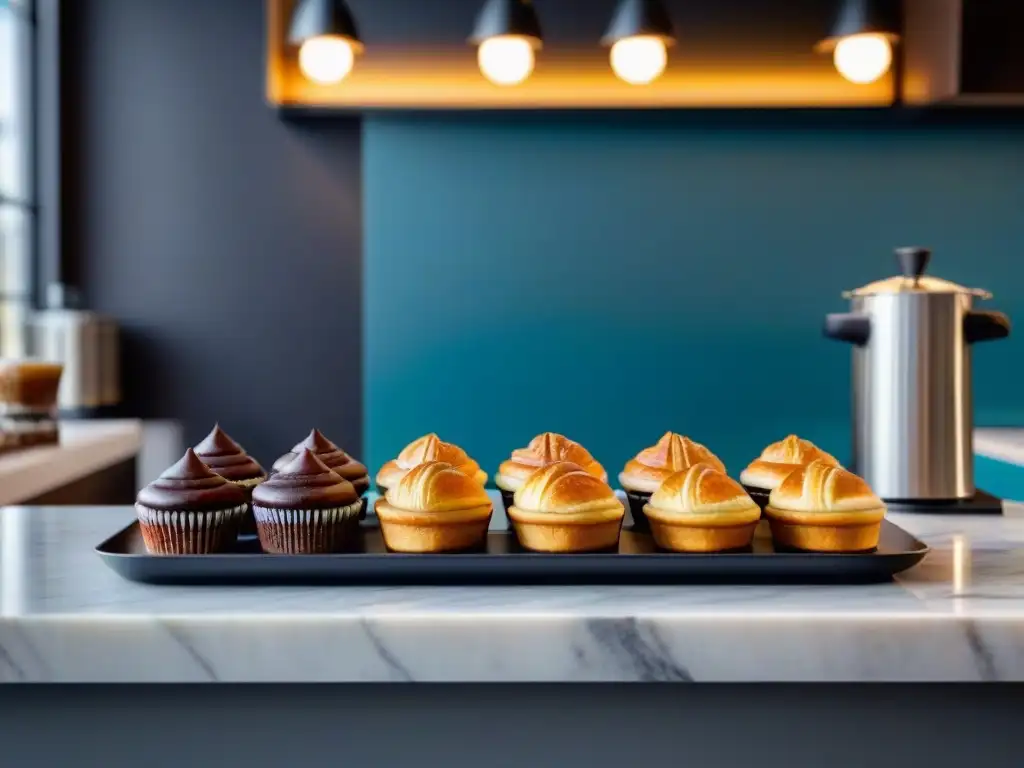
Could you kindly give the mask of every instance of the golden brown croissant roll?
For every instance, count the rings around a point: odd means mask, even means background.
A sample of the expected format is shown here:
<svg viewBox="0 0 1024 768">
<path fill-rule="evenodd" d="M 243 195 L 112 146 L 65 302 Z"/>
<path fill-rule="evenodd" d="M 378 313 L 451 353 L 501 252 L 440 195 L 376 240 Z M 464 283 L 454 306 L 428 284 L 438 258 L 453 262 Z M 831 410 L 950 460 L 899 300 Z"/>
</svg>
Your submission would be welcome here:
<svg viewBox="0 0 1024 768">
<path fill-rule="evenodd" d="M 655 491 L 645 509 L 655 542 L 662 548 L 686 552 L 710 552 L 741 548 L 750 546 L 761 512 L 759 506 L 754 502 L 741 485 L 713 466 L 698 464 L 690 468 L 671 475 Z"/>
<path fill-rule="evenodd" d="M 501 464 L 494 480 L 500 489 L 513 492 L 519 489 L 527 477 L 540 468 L 559 461 L 571 462 L 603 481 L 607 481 L 607 475 L 604 469 L 582 445 L 557 433 L 545 432 L 532 439 L 526 448 L 515 449 L 510 458 Z"/>
<path fill-rule="evenodd" d="M 623 505 L 607 483 L 575 464 L 568 462 L 555 462 L 537 470 L 526 479 L 515 495 L 515 504 L 507 510 L 520 542 L 527 549 L 549 552 L 579 552 L 610 548 L 616 545 L 625 511 Z"/>
<path fill-rule="evenodd" d="M 388 462 L 378 471 L 376 482 L 382 494 L 402 478 L 404 474 L 417 465 L 432 461 L 441 461 L 452 465 L 468 476 L 475 478 L 480 485 L 486 483 L 487 476 L 475 461 L 469 457 L 463 449 L 456 445 L 443 441 L 433 432 L 413 441 L 402 450 L 396 459 Z"/>
<path fill-rule="evenodd" d="M 442 462 L 428 462 L 412 467 L 375 505 L 385 543 L 390 550 L 404 552 L 436 552 L 460 550 L 483 544 L 492 510 L 491 502 L 481 483 L 449 464 Z"/>
<path fill-rule="evenodd" d="M 524 510 L 564 515 L 580 514 L 595 511 L 602 511 L 612 508 L 621 508 L 621 504 L 608 484 L 571 462 L 556 462 L 537 471 L 528 478 L 516 493 L 515 498 L 517 507 Z"/>
<path fill-rule="evenodd" d="M 886 512 L 885 506 L 862 478 L 825 460 L 816 460 L 792 472 L 771 494 L 765 512 L 770 522 L 773 538 L 782 545 L 805 550 L 849 552 L 869 550 L 877 547 L 881 524 Z"/>
<path fill-rule="evenodd" d="M 621 487 L 626 490 L 652 494 L 666 477 L 700 463 L 706 464 L 724 473 L 725 467 L 721 460 L 705 446 L 677 433 L 666 432 L 654 446 L 644 449 L 626 464 L 619 477 Z"/>
<path fill-rule="evenodd" d="M 693 520 L 704 518 L 713 521 L 738 523 L 751 522 L 760 519 L 760 511 L 740 484 L 715 467 L 704 464 L 698 464 L 683 471 L 672 474 L 662 483 L 652 496 L 650 505 L 665 516 L 674 518 L 683 517 Z"/>
<path fill-rule="evenodd" d="M 769 491 L 775 488 L 794 470 L 816 460 L 824 461 L 832 465 L 839 466 L 839 462 L 833 456 L 822 450 L 810 441 L 799 438 L 795 435 L 790 435 L 781 441 L 771 444 L 764 449 L 760 456 L 744 469 L 740 476 L 741 483 L 751 489 Z"/>
</svg>

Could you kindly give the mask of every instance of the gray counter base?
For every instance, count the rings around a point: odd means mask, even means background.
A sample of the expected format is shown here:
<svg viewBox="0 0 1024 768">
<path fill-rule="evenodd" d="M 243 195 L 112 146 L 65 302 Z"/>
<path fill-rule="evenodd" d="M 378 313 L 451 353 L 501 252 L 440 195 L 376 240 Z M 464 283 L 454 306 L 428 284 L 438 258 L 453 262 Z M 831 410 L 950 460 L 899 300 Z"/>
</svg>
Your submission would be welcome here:
<svg viewBox="0 0 1024 768">
<path fill-rule="evenodd" d="M 1021 766 L 1022 752 L 1018 731 L 1022 686 L 766 685 L 681 686 L 593 685 L 201 686 L 24 686 L 0 688 L 0 734 L 4 765 L 103 766 L 107 768 L 175 768 L 210 765 L 267 768 L 346 765 L 386 768 L 392 766 L 500 767 L 686 765 L 703 768 L 767 766 L 847 768 Z"/>
</svg>

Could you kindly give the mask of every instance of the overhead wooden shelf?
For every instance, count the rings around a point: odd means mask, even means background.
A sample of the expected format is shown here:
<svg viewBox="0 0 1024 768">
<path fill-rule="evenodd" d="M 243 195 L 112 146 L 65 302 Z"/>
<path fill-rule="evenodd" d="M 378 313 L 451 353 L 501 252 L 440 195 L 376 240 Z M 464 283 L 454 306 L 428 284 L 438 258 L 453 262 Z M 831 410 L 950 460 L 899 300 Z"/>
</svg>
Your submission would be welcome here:
<svg viewBox="0 0 1024 768">
<path fill-rule="evenodd" d="M 546 39 L 532 76 L 521 85 L 504 87 L 491 84 L 478 70 L 475 48 L 465 43 L 482 0 L 348 0 L 366 48 L 351 74 L 339 84 L 324 87 L 306 79 L 298 68 L 297 52 L 286 44 L 287 23 L 295 0 L 267 0 L 268 25 L 266 86 L 268 103 L 284 109 L 332 112 L 375 110 L 568 110 L 699 108 L 821 108 L 890 106 L 895 88 L 891 74 L 868 86 L 849 83 L 836 72 L 829 57 L 815 54 L 812 47 L 829 22 L 833 8 L 819 0 L 712 0 L 666 2 L 677 26 L 679 43 L 671 49 L 668 70 L 651 85 L 633 86 L 620 81 L 609 67 L 608 52 L 598 42 L 615 6 L 615 0 L 553 0 L 537 3 Z"/>
</svg>

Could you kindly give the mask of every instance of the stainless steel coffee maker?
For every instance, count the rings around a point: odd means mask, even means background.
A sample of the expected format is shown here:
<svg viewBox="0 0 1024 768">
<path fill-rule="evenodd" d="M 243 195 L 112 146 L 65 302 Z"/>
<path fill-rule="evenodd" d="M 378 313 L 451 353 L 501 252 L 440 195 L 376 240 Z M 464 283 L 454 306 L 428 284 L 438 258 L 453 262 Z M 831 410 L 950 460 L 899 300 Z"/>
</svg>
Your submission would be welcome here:
<svg viewBox="0 0 1024 768">
<path fill-rule="evenodd" d="M 853 402 L 853 467 L 882 499 L 891 502 L 951 502 L 971 499 L 976 493 L 973 474 L 973 410 L 971 376 L 971 344 L 1008 337 L 1011 323 L 1003 313 L 973 309 L 973 300 L 991 298 L 987 291 L 968 288 L 924 274 L 932 254 L 923 247 L 898 248 L 896 255 L 902 274 L 844 293 L 851 301 L 850 312 L 827 315 L 824 331 L 827 337 L 853 343 L 852 380 Z"/>
</svg>

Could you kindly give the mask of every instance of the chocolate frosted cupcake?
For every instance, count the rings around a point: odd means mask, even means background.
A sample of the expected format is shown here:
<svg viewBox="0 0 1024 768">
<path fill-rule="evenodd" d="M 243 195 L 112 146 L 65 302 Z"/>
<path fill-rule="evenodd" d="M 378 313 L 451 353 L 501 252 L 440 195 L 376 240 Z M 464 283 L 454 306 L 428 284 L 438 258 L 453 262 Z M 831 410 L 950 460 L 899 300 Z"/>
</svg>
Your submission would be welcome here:
<svg viewBox="0 0 1024 768">
<path fill-rule="evenodd" d="M 171 555 L 204 554 L 225 551 L 234 543 L 242 517 L 247 509 L 246 491 L 210 470 L 190 448 L 179 462 L 168 469 L 155 481 L 142 489 L 137 496 L 135 507 L 146 548 L 150 553 Z"/>
<path fill-rule="evenodd" d="M 551 432 L 545 432 L 532 439 L 527 447 L 513 450 L 511 457 L 500 465 L 495 477 L 495 482 L 501 493 L 506 514 L 514 502 L 514 494 L 531 474 L 538 469 L 560 461 L 572 462 L 603 482 L 607 482 L 607 474 L 604 469 L 582 445 L 562 435 Z"/>
<path fill-rule="evenodd" d="M 407 472 L 423 463 L 438 461 L 450 464 L 460 472 L 474 479 L 482 485 L 486 483 L 487 476 L 475 461 L 469 457 L 463 449 L 456 445 L 443 441 L 433 432 L 412 442 L 403 449 L 396 459 L 388 462 L 379 470 L 376 479 L 378 491 L 382 496 L 386 495 L 388 489 L 396 485 Z"/>
<path fill-rule="evenodd" d="M 340 551 L 350 544 L 357 531 L 361 502 L 352 485 L 331 470 L 308 449 L 303 448 L 296 457 L 253 491 L 253 511 L 262 548 L 269 553 L 294 554 L 322 554 Z"/>
<path fill-rule="evenodd" d="M 322 434 L 319 430 L 313 429 L 305 439 L 293 447 L 291 451 L 278 458 L 272 466 L 271 474 L 277 473 L 285 466 L 295 459 L 301 450 L 309 449 L 329 468 L 344 479 L 351 483 L 357 495 L 362 496 L 369 490 L 370 481 L 366 466 L 354 459 Z M 364 499 L 361 506 L 360 519 L 365 518 L 366 500 Z"/>
<path fill-rule="evenodd" d="M 744 488 L 763 511 L 767 505 L 771 491 L 777 487 L 792 473 L 816 460 L 823 461 L 834 466 L 840 466 L 837 460 L 810 441 L 791 435 L 766 447 L 759 457 L 744 469 L 740 476 L 740 480 Z"/>
<path fill-rule="evenodd" d="M 194 449 L 196 454 L 209 468 L 222 477 L 243 489 L 247 495 L 247 500 L 251 502 L 252 489 L 267 478 L 263 467 L 246 453 L 244 449 L 221 429 L 217 423 L 211 431 Z M 255 521 L 250 510 L 242 519 L 241 533 L 251 535 L 256 533 Z"/>
<path fill-rule="evenodd" d="M 654 446 L 645 449 L 627 463 L 619 476 L 620 485 L 626 493 L 635 527 L 647 529 L 647 521 L 644 508 L 664 479 L 677 472 L 684 471 L 697 464 L 703 463 L 725 474 L 724 464 L 705 446 L 676 433 L 666 432 Z"/>
</svg>

